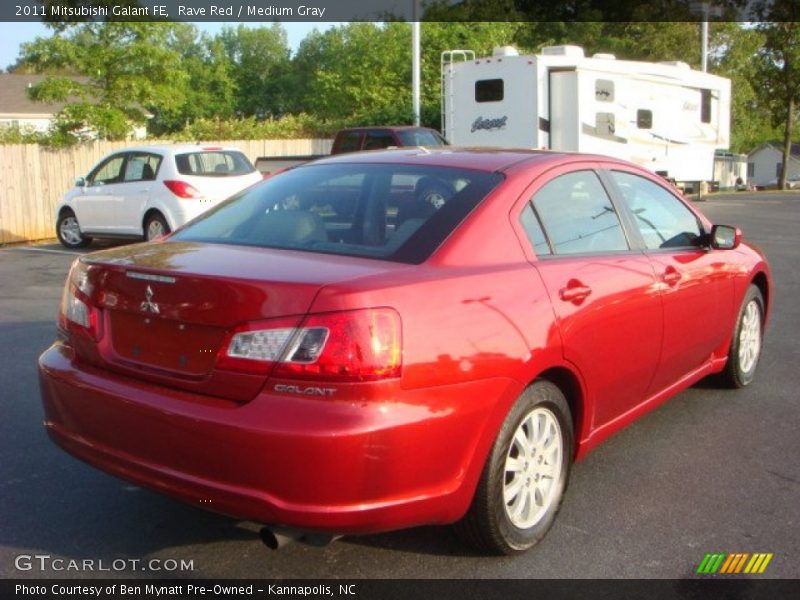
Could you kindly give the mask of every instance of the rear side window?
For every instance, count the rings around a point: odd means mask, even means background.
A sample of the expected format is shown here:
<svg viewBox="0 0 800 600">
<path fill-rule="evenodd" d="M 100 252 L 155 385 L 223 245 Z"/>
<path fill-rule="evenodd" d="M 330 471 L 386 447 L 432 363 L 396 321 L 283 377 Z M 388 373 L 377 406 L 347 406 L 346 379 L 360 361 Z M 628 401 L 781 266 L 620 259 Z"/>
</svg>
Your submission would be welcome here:
<svg viewBox="0 0 800 600">
<path fill-rule="evenodd" d="M 347 132 L 340 135 L 340 142 L 338 146 L 338 152 L 343 153 L 357 151 L 359 148 L 359 144 L 361 133 L 359 132 Z"/>
<path fill-rule="evenodd" d="M 337 165 L 308 165 L 285 172 L 241 193 L 215 208 L 172 236 L 172 240 L 246 245 L 365 257 L 411 263 L 422 263 L 503 178 L 498 174 L 448 168 L 366 164 L 341 164 Z"/>
<path fill-rule="evenodd" d="M 624 251 L 629 249 L 618 215 L 610 199 L 596 174 L 591 171 L 580 171 L 557 177 L 543 186 L 533 197 L 533 205 L 556 255 L 562 255 Z"/>
<path fill-rule="evenodd" d="M 126 165 L 124 179 L 125 182 L 143 181 L 150 181 L 155 180 L 162 158 L 161 156 L 147 153 L 132 153 L 129 157 Z"/>
<path fill-rule="evenodd" d="M 701 239 L 701 226 L 695 215 L 678 199 L 662 187 L 645 178 L 627 173 L 612 170 L 611 177 L 620 189 L 624 201 L 635 218 L 638 229 L 648 249 L 655 249 L 697 246 Z"/>
<path fill-rule="evenodd" d="M 383 131 L 372 131 L 367 132 L 364 144 L 364 150 L 370 150 L 381 149 L 396 145 L 394 138 L 391 133 Z"/>
<path fill-rule="evenodd" d="M 184 175 L 218 177 L 237 176 L 252 173 L 255 169 L 243 153 L 236 151 L 221 151 L 200 151 L 175 155 L 175 161 L 178 172 Z"/>
</svg>

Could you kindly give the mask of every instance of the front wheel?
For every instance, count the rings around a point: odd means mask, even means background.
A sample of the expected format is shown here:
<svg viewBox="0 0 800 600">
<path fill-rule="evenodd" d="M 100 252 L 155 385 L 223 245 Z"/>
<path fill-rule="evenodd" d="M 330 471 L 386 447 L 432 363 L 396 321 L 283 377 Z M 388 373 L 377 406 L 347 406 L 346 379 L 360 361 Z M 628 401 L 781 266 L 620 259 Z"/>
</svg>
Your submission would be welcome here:
<svg viewBox="0 0 800 600">
<path fill-rule="evenodd" d="M 537 381 L 521 395 L 505 419 L 485 465 L 472 504 L 464 518 L 456 526 L 457 532 L 469 543 L 481 551 L 492 554 L 514 554 L 526 551 L 542 539 L 553 523 L 560 507 L 567 484 L 572 460 L 573 429 L 570 411 L 564 395 L 557 386 L 547 381 Z"/>
<path fill-rule="evenodd" d="M 166 235 L 171 231 L 164 217 L 159 213 L 153 213 L 145 219 L 144 228 L 144 237 L 146 241 L 150 241 Z"/>
<path fill-rule="evenodd" d="M 729 387 L 740 388 L 747 386 L 753 381 L 761 352 L 763 340 L 763 329 L 765 312 L 763 295 L 757 286 L 750 285 L 743 302 L 738 317 L 731 344 L 725 369 L 722 374 L 722 382 Z"/>
<path fill-rule="evenodd" d="M 77 218 L 71 210 L 66 209 L 61 212 L 58 218 L 56 226 L 57 236 L 60 243 L 67 248 L 73 249 L 85 247 L 91 243 L 92 238 L 83 235 L 80 228 Z"/>
</svg>

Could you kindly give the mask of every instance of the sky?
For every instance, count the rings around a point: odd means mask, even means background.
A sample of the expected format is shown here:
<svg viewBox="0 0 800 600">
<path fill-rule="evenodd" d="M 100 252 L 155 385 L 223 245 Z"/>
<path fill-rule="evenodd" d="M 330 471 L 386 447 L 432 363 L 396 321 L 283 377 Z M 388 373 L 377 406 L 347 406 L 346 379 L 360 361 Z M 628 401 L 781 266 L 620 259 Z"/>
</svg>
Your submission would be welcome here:
<svg viewBox="0 0 800 600">
<path fill-rule="evenodd" d="M 4 70 L 16 61 L 19 53 L 19 47 L 21 43 L 31 41 L 39 36 L 47 36 L 52 33 L 42 23 L 26 22 L 15 23 L 5 22 L 0 22 L 0 69 Z M 333 22 L 286 22 L 282 24 L 287 33 L 290 50 L 295 51 L 304 37 L 315 28 L 321 31 L 338 24 Z M 195 23 L 198 29 L 213 34 L 221 30 L 224 25 L 236 26 L 236 23 L 220 23 L 206 22 L 204 23 Z M 247 26 L 269 25 L 272 23 L 248 23 Z"/>
</svg>

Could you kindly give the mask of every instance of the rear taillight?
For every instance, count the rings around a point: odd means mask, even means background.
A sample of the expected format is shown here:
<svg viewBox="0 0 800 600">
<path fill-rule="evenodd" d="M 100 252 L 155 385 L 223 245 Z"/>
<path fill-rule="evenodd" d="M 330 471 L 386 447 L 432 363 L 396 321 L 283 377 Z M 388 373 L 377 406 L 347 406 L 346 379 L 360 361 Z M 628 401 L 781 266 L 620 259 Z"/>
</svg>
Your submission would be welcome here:
<svg viewBox="0 0 800 600">
<path fill-rule="evenodd" d="M 371 381 L 399 377 L 402 363 L 401 348 L 401 323 L 399 315 L 395 310 L 387 308 L 368 309 L 309 315 L 302 322 L 293 326 L 284 320 L 245 325 L 231 333 L 217 360 L 219 367 L 294 379 L 350 382 Z"/>
<path fill-rule="evenodd" d="M 179 180 L 165 180 L 163 183 L 172 193 L 181 198 L 186 199 L 199 199 L 203 198 L 203 194 L 191 185 L 189 183 Z"/>
<path fill-rule="evenodd" d="M 87 335 L 96 340 L 100 338 L 99 321 L 99 311 L 91 302 L 93 287 L 89 279 L 89 268 L 77 259 L 72 266 L 64 287 L 58 322 L 60 328 L 65 331 Z"/>
</svg>

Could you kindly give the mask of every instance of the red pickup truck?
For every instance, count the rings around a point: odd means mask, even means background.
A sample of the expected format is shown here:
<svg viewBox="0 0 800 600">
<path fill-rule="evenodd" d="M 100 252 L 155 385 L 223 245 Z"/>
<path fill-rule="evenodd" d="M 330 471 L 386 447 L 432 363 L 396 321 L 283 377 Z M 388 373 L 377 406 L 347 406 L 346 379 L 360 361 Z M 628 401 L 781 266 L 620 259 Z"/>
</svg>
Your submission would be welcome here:
<svg viewBox="0 0 800 600">
<path fill-rule="evenodd" d="M 423 146 L 439 146 L 449 144 L 438 132 L 430 128 L 411 126 L 376 126 L 374 127 L 361 127 L 342 129 L 335 136 L 331 152 L 332 155 L 350 152 L 381 149 L 392 147 Z M 258 157 L 255 162 L 255 166 L 265 177 L 297 165 L 325 155 L 295 155 L 293 156 Z"/>
</svg>

